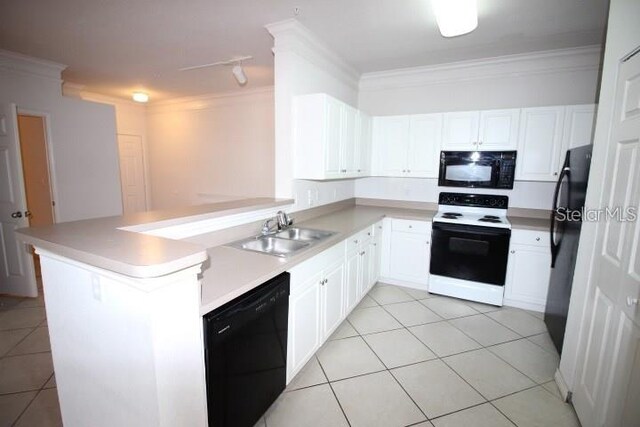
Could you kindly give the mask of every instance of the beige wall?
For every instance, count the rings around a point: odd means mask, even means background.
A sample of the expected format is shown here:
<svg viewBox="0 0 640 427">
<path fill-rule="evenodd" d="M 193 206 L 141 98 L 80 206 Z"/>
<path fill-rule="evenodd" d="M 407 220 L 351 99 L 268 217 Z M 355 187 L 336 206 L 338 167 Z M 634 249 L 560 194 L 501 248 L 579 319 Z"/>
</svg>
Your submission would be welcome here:
<svg viewBox="0 0 640 427">
<path fill-rule="evenodd" d="M 233 94 L 181 99 L 159 104 L 152 104 L 147 107 L 148 159 L 151 188 L 151 205 L 153 209 L 162 209 L 228 199 L 257 196 L 274 196 L 274 104 L 272 87 L 250 91 L 241 91 Z"/>
</svg>

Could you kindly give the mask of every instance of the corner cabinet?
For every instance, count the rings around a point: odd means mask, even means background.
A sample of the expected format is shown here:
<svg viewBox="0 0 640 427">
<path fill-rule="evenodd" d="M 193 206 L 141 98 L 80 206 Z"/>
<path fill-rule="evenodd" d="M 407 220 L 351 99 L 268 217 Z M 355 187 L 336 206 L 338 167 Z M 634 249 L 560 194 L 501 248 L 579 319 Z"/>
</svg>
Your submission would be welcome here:
<svg viewBox="0 0 640 427">
<path fill-rule="evenodd" d="M 545 310 L 547 294 L 551 269 L 551 261 L 548 231 L 519 230 L 513 228 L 511 237 L 504 297 L 504 305 L 511 306 L 541 312 Z"/>
<path fill-rule="evenodd" d="M 350 106 L 326 94 L 300 95 L 294 99 L 293 112 L 294 178 L 299 179 L 323 180 L 349 178 L 364 176 L 368 170 L 369 146 L 370 142 L 369 117 Z"/>
<path fill-rule="evenodd" d="M 493 110 L 445 113 L 442 140 L 442 149 L 453 151 L 488 150 L 515 150 L 517 146 L 520 109 L 505 109 L 503 110 Z"/>
<path fill-rule="evenodd" d="M 518 156 L 515 180 L 534 181 L 556 181 L 563 163 L 566 151 L 573 148 L 591 144 L 595 118 L 596 106 L 592 104 L 584 105 L 531 108 L 521 110 L 521 120 L 518 144 Z"/>
<path fill-rule="evenodd" d="M 374 153 L 372 175 L 384 176 L 434 178 L 438 176 L 439 157 L 442 129 L 443 114 L 424 114 L 422 115 L 375 117 L 373 128 L 373 147 Z"/>
</svg>

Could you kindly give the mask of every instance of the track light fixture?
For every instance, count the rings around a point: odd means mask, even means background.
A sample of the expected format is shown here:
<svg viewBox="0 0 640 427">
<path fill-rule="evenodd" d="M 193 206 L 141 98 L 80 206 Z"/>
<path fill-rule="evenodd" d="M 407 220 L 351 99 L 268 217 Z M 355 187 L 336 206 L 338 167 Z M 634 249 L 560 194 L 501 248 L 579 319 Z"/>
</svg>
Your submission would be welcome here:
<svg viewBox="0 0 640 427">
<path fill-rule="evenodd" d="M 248 81 L 247 76 L 242 66 L 242 62 L 249 60 L 254 58 L 251 56 L 242 56 L 240 57 L 235 57 L 229 60 L 216 62 L 207 64 L 185 67 L 178 70 L 181 71 L 188 71 L 197 69 L 210 67 L 222 65 L 225 66 L 232 66 L 232 73 L 236 80 L 240 86 L 244 86 Z"/>
</svg>

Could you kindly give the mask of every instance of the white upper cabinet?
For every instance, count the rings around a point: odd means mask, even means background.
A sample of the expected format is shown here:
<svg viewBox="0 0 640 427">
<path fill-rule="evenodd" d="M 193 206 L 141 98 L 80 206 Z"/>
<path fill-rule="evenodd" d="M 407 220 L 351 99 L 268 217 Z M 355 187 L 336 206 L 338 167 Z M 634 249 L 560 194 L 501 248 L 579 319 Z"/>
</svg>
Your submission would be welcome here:
<svg viewBox="0 0 640 427">
<path fill-rule="evenodd" d="M 592 141 L 595 118 L 596 105 L 591 104 L 585 105 L 575 105 L 566 107 L 565 114 L 562 148 L 562 158 L 567 150 L 578 147 L 591 144 Z"/>
<path fill-rule="evenodd" d="M 355 153 L 356 171 L 359 175 L 364 176 L 369 175 L 371 168 L 371 148 L 372 126 L 372 120 L 370 116 L 363 112 L 357 111 L 356 116 Z"/>
<path fill-rule="evenodd" d="M 441 140 L 442 136 L 442 114 L 427 114 L 423 115 L 414 115 L 410 116 L 410 121 L 407 163 L 407 175 L 415 177 L 437 177 L 438 175 Z"/>
<path fill-rule="evenodd" d="M 475 150 L 477 145 L 478 137 L 480 115 L 476 110 L 471 112 L 453 112 L 444 114 L 444 126 L 442 140 L 442 150 L 463 151 Z"/>
<path fill-rule="evenodd" d="M 382 116 L 384 117 L 374 117 L 373 126 L 374 174 L 382 176 L 402 176 L 406 170 L 406 165 L 409 134 L 409 116 Z"/>
<path fill-rule="evenodd" d="M 423 115 L 375 117 L 373 132 L 374 167 L 373 174 L 383 176 L 437 177 L 439 156 L 442 132 L 442 114 L 427 114 Z"/>
<path fill-rule="evenodd" d="M 565 107 L 554 107 L 529 108 L 521 110 L 520 128 L 518 146 L 518 152 L 516 164 L 516 180 L 544 181 L 555 181 L 558 175 L 559 163 L 561 159 L 561 145 Z"/>
<path fill-rule="evenodd" d="M 506 109 L 504 110 L 489 110 L 480 112 L 480 123 L 478 145 L 478 150 L 516 150 L 518 139 L 518 127 L 519 123 L 520 109 Z"/>
<path fill-rule="evenodd" d="M 518 137 L 517 133 L 520 109 L 507 109 L 505 110 L 496 110 L 461 112 L 445 113 L 442 143 L 442 149 L 453 151 L 488 150 L 516 150 Z"/>
<path fill-rule="evenodd" d="M 364 139 L 369 137 L 370 133 L 367 127 L 361 126 L 361 117 L 356 109 L 326 94 L 310 94 L 296 97 L 294 101 L 293 127 L 294 163 L 294 178 L 319 180 L 349 178 L 364 176 L 368 162 L 363 162 L 365 153 L 368 153 L 369 142 Z M 368 116 L 364 123 L 368 124 Z"/>
</svg>

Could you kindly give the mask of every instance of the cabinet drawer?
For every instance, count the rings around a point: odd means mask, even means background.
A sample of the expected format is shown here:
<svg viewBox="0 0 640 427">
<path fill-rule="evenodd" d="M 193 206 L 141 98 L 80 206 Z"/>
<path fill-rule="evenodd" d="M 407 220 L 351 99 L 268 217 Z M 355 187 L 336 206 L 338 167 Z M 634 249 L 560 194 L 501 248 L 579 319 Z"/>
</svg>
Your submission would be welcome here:
<svg viewBox="0 0 640 427">
<path fill-rule="evenodd" d="M 550 238 L 548 230 L 512 230 L 511 241 L 512 244 L 518 244 L 538 246 L 549 247 L 549 240 Z"/>
<path fill-rule="evenodd" d="M 392 219 L 392 231 L 410 232 L 415 233 L 426 234 L 430 233 L 431 223 L 426 221 L 409 220 L 397 219 Z"/>
</svg>

